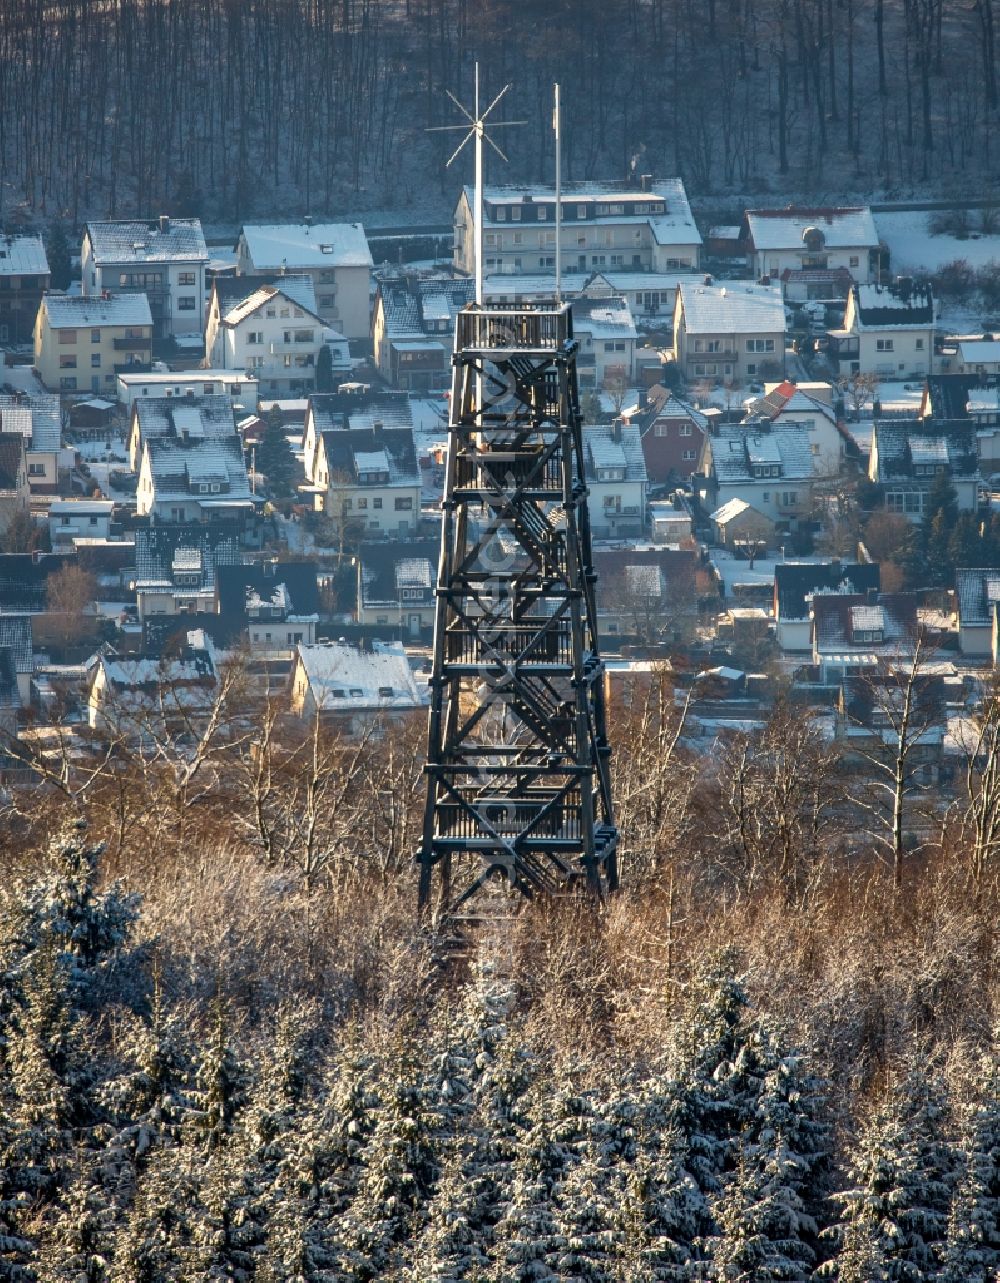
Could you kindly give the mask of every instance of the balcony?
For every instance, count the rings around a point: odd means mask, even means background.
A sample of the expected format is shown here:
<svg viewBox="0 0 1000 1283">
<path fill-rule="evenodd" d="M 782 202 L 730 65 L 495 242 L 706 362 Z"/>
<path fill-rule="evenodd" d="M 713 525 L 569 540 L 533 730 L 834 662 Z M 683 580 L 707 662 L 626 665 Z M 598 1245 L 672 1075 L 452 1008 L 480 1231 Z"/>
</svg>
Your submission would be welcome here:
<svg viewBox="0 0 1000 1283">
<path fill-rule="evenodd" d="M 113 346 L 116 351 L 130 351 L 151 350 L 151 339 L 148 335 L 144 337 L 129 337 L 115 338 L 113 341 Z"/>
<path fill-rule="evenodd" d="M 151 362 L 129 362 L 114 365 L 114 370 L 116 374 L 142 374 L 151 373 L 153 369 Z"/>
</svg>

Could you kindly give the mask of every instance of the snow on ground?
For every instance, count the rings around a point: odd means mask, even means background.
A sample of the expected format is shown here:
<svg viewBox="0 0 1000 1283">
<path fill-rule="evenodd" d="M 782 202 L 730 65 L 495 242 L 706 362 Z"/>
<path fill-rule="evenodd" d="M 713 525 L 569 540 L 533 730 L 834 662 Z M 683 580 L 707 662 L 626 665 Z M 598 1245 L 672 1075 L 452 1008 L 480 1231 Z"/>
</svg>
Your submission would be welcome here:
<svg viewBox="0 0 1000 1283">
<path fill-rule="evenodd" d="M 13 365 L 8 364 L 0 366 L 0 384 L 8 384 L 16 390 L 34 395 L 45 394 L 45 389 L 33 371 L 31 365 Z"/>
<path fill-rule="evenodd" d="M 723 580 L 727 598 L 732 596 L 733 584 L 773 584 L 775 567 L 785 561 L 802 562 L 816 564 L 823 563 L 829 559 L 822 556 L 790 556 L 786 558 L 779 552 L 777 556 L 771 556 L 755 559 L 752 570 L 746 559 L 736 557 L 725 548 L 711 548 L 711 559 Z"/>
<path fill-rule="evenodd" d="M 907 271 L 920 272 L 935 272 L 942 266 L 957 259 L 965 259 L 975 268 L 994 260 L 1000 262 L 1000 235 L 984 235 L 972 232 L 966 240 L 948 235 L 931 235 L 928 229 L 929 220 L 933 215 L 925 211 L 894 211 L 874 214 L 877 231 L 890 250 L 892 273 L 897 274 Z"/>
</svg>

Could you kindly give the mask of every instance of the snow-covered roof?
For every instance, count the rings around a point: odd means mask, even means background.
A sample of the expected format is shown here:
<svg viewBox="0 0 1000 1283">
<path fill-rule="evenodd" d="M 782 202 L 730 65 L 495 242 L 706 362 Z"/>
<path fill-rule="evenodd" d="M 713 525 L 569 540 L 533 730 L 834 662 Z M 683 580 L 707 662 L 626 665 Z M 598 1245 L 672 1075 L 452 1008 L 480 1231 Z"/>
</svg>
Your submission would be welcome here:
<svg viewBox="0 0 1000 1283">
<path fill-rule="evenodd" d="M 562 199 L 564 207 L 584 205 L 592 218 L 615 223 L 648 223 L 658 244 L 701 245 L 702 239 L 693 217 L 683 182 L 678 178 L 655 180 L 649 192 L 633 187 L 607 185 L 596 180 L 563 184 Z M 494 226 L 491 207 L 534 203 L 552 207 L 554 220 L 555 188 L 549 185 L 484 187 L 484 226 Z M 472 188 L 467 186 L 465 192 L 470 208 L 474 207 Z M 620 212 L 611 212 L 610 206 L 622 206 Z M 653 207 L 663 205 L 663 211 L 653 212 Z M 610 208 L 598 213 L 598 205 Z M 568 207 L 563 216 L 570 222 Z M 640 214 L 637 208 L 645 208 Z"/>
<path fill-rule="evenodd" d="M 97 264 L 173 262 L 207 262 L 208 254 L 200 220 L 167 218 L 150 223 L 139 221 L 121 221 L 89 222 L 86 227 Z"/>
<path fill-rule="evenodd" d="M 282 297 L 291 305 L 312 314 L 314 319 L 320 320 L 316 310 L 314 283 L 309 276 L 289 276 L 283 280 L 280 286 L 266 285 L 254 289 L 241 300 L 228 308 L 222 318 L 224 324 L 234 326 L 256 313 L 267 304 L 273 304 Z"/>
<path fill-rule="evenodd" d="M 739 282 L 729 282 L 722 286 L 680 284 L 677 290 L 682 301 L 685 329 L 688 334 L 784 334 L 786 325 L 784 301 L 780 285 L 762 285 Z"/>
<path fill-rule="evenodd" d="M 916 465 L 928 465 L 947 464 L 949 460 L 948 443 L 944 438 L 912 435 L 909 441 L 912 461 Z"/>
<path fill-rule="evenodd" d="M 787 480 L 807 480 L 814 476 L 818 460 L 811 452 L 809 435 L 794 425 L 776 427 L 768 433 L 750 434 L 745 426 L 724 425 L 710 440 L 714 473 L 719 483 L 730 485 L 744 483 L 767 485 L 772 478 L 757 478 L 752 470 L 756 466 L 780 466 L 780 477 Z"/>
<path fill-rule="evenodd" d="M 640 433 L 636 425 L 621 424 L 619 440 L 614 439 L 614 425 L 589 425 L 584 428 L 583 435 L 586 473 L 589 480 L 597 480 L 597 469 L 624 469 L 624 481 L 644 483 L 648 480 Z"/>
<path fill-rule="evenodd" d="M 626 590 L 630 595 L 638 597 L 661 597 L 665 589 L 663 574 L 660 566 L 653 564 L 628 564 L 625 568 L 625 576 Z"/>
<path fill-rule="evenodd" d="M 736 497 L 729 500 L 714 511 L 711 515 L 710 520 L 718 525 L 725 525 L 746 511 L 750 510 L 751 505 L 742 499 Z"/>
<path fill-rule="evenodd" d="M 360 223 L 288 224 L 244 224 L 240 231 L 255 271 L 279 270 L 283 266 L 295 268 L 371 267 L 373 263 L 363 227 Z"/>
<path fill-rule="evenodd" d="M 39 394 L 31 397 L 0 395 L 0 431 L 7 433 L 17 433 L 25 438 L 26 448 L 38 451 L 57 451 L 61 442 L 61 427 L 59 397 Z"/>
<path fill-rule="evenodd" d="M 297 658 L 307 678 L 314 700 L 322 712 L 346 712 L 381 709 L 410 709 L 420 706 L 420 697 L 406 654 L 401 646 L 383 646 L 368 652 L 340 642 L 323 645 L 297 645 Z"/>
<path fill-rule="evenodd" d="M 139 438 L 143 441 L 160 437 L 186 437 L 195 444 L 232 437 L 236 439 L 234 411 L 229 397 L 220 393 L 207 396 L 178 398 L 174 397 L 139 398 L 135 401 L 133 409 L 134 422 L 138 425 Z"/>
<path fill-rule="evenodd" d="M 1000 410 L 1000 388 L 995 387 L 978 387 L 969 389 L 966 410 L 972 417 L 989 414 L 997 414 Z"/>
<path fill-rule="evenodd" d="M 257 383 L 257 377 L 242 370 L 214 368 L 170 371 L 156 371 L 138 374 L 120 373 L 117 379 L 127 388 L 148 384 L 152 386 L 167 385 L 199 384 L 222 381 L 246 384 Z"/>
<path fill-rule="evenodd" d="M 884 631 L 885 627 L 886 617 L 884 608 L 880 605 L 870 606 L 851 606 L 850 616 L 851 628 L 853 632 L 870 631 Z"/>
<path fill-rule="evenodd" d="M 49 267 L 43 242 L 40 236 L 21 235 L 13 236 L 0 236 L 0 276 L 29 275 L 48 275 Z"/>
<path fill-rule="evenodd" d="M 879 237 L 870 209 L 866 207 L 853 208 L 766 210 L 748 211 L 746 217 L 754 247 L 757 251 L 778 250 L 796 250 L 804 247 L 804 233 L 814 227 L 822 234 L 826 248 L 851 248 L 874 249 L 879 246 Z"/>
<path fill-rule="evenodd" d="M 960 623 L 964 626 L 984 626 L 992 623 L 995 604 L 1000 598 L 1000 570 L 988 568 L 958 568 L 955 572 L 955 585 Z"/>
<path fill-rule="evenodd" d="M 152 326 L 152 318 L 146 294 L 136 293 L 111 294 L 106 297 L 102 296 L 86 297 L 46 293 L 43 297 L 42 304 L 46 311 L 50 328 L 61 329 L 112 326 Z"/>
<path fill-rule="evenodd" d="M 430 588 L 432 581 L 432 567 L 428 558 L 406 558 L 397 562 L 395 566 L 395 579 L 398 587 L 415 587 Z"/>
<path fill-rule="evenodd" d="M 53 516 L 75 515 L 84 516 L 97 515 L 110 517 L 114 507 L 114 502 L 110 500 L 69 499 L 65 500 L 53 500 L 48 507 L 48 515 Z"/>
<path fill-rule="evenodd" d="M 622 297 L 597 299 L 576 299 L 571 304 L 575 333 L 588 334 L 595 340 L 636 340 L 636 329 L 628 302 Z"/>
<path fill-rule="evenodd" d="M 252 500 L 241 444 L 234 431 L 229 438 L 210 440 L 199 440 L 192 443 L 165 437 L 155 437 L 146 441 L 145 450 L 149 460 L 149 472 L 157 504 L 178 500 L 196 499 L 204 506 L 223 506 L 247 506 Z M 211 499 L 192 488 L 203 486 L 229 487 L 214 494 Z"/>
<path fill-rule="evenodd" d="M 911 329 L 926 330 L 934 324 L 934 301 L 930 285 L 909 286 L 871 283 L 852 286 L 858 331 Z"/>
<path fill-rule="evenodd" d="M 1000 340 L 983 338 L 975 339 L 963 338 L 958 340 L 957 347 L 961 361 L 965 364 L 991 364 L 1000 362 Z"/>
</svg>

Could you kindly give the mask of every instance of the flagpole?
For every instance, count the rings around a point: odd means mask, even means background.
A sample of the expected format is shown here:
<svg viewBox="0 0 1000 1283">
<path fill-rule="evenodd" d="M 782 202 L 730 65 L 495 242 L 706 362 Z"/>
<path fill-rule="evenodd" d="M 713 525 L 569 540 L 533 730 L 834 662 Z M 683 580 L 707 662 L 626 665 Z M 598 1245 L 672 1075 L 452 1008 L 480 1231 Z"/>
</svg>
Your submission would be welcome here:
<svg viewBox="0 0 1000 1283">
<path fill-rule="evenodd" d="M 561 128 L 560 87 L 557 82 L 554 86 L 554 102 L 553 125 L 555 140 L 555 225 L 556 229 L 555 262 L 555 295 L 557 307 L 561 302 L 561 259 L 562 255 L 561 238 L 562 215 L 561 206 Z"/>
</svg>

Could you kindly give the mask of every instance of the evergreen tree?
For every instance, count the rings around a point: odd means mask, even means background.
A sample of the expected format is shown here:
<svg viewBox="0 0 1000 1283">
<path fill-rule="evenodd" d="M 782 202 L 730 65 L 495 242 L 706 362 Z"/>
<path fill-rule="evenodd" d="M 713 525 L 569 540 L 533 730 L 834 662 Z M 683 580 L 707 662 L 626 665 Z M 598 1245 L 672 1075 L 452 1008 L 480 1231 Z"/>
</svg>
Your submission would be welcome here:
<svg viewBox="0 0 1000 1283">
<path fill-rule="evenodd" d="M 78 1164 L 48 1227 L 40 1247 L 36 1272 L 38 1283 L 102 1283 L 107 1278 L 115 1242 L 114 1214 L 101 1186 L 92 1156 L 84 1155 Z"/>
<path fill-rule="evenodd" d="M 398 1246 L 419 1231 L 428 1198 L 436 1178 L 435 1123 L 414 1042 L 408 1039 L 386 1065 L 381 1095 L 383 1102 L 372 1133 L 361 1155 L 362 1173 L 352 1205 L 338 1228 L 341 1258 L 347 1277 L 360 1283 L 383 1277 L 386 1271 L 399 1265 Z"/>
<path fill-rule="evenodd" d="M 72 278 L 72 265 L 70 247 L 65 228 L 62 223 L 54 222 L 49 225 L 45 241 L 45 246 L 50 275 L 50 287 L 57 291 L 65 291 L 70 285 Z"/>
<path fill-rule="evenodd" d="M 331 393 L 335 391 L 332 355 L 329 345 L 325 342 L 318 351 L 315 370 L 315 390 L 319 393 Z"/>
<path fill-rule="evenodd" d="M 995 1062 L 987 1068 L 982 1098 L 968 1109 L 963 1123 L 959 1173 L 950 1211 L 946 1239 L 942 1252 L 940 1283 L 994 1283 L 1000 1275 L 1000 1091 L 1000 1072 Z"/>
<path fill-rule="evenodd" d="M 990 565 L 988 558 L 990 552 L 989 541 L 983 538 L 979 521 L 971 512 L 961 512 L 958 517 L 949 537 L 947 553 L 948 561 L 952 567 L 969 567 Z"/>
<path fill-rule="evenodd" d="M 610 1197 L 611 1185 L 608 1168 L 601 1163 L 599 1146 L 590 1146 L 569 1169 L 558 1190 L 554 1218 L 558 1245 L 554 1254 L 555 1271 L 560 1280 L 585 1279 L 598 1283 L 609 1283 L 613 1277 L 614 1261 L 622 1256 L 622 1228 Z"/>
<path fill-rule="evenodd" d="M 553 1264 L 566 1241 L 559 1234 L 554 1205 L 555 1194 L 564 1176 L 568 1160 L 565 1146 L 557 1141 L 543 1108 L 518 1145 L 508 1202 L 495 1228 L 491 1260 L 486 1276 L 490 1283 L 525 1283 L 559 1278 Z"/>
<path fill-rule="evenodd" d="M 212 1036 L 196 1075 L 196 1084 L 191 1094 L 192 1106 L 187 1122 L 200 1142 L 210 1154 L 221 1147 L 231 1132 L 236 1115 L 246 1099 L 246 1077 L 229 1040 L 221 994 L 217 993 L 213 1006 Z"/>
<path fill-rule="evenodd" d="M 954 1160 L 945 1135 L 945 1100 L 941 1086 L 921 1073 L 912 1072 L 861 1130 L 850 1164 L 851 1187 L 832 1196 L 841 1209 L 840 1222 L 827 1233 L 839 1244 L 839 1255 L 823 1267 L 823 1273 L 844 1283 L 860 1268 L 869 1269 L 871 1283 L 905 1283 L 934 1277 L 946 1234 Z"/>
<path fill-rule="evenodd" d="M 284 428 L 280 409 L 275 404 L 263 417 L 263 434 L 256 448 L 255 469 L 266 476 L 271 497 L 286 498 L 294 493 L 295 486 L 300 479 L 298 466 Z"/>
<path fill-rule="evenodd" d="M 429 1211 L 427 1224 L 415 1247 L 406 1275 L 407 1283 L 463 1283 L 488 1268 L 486 1223 L 489 1210 L 488 1202 L 489 1182 L 483 1178 L 484 1174 L 471 1168 L 469 1146 L 461 1141 L 455 1140 L 449 1143 L 441 1164 L 441 1173 Z"/>
</svg>

